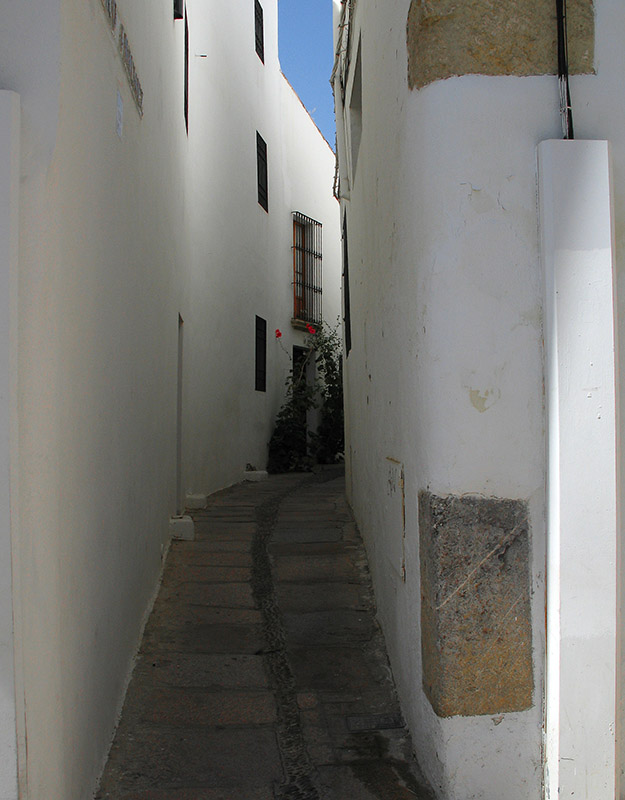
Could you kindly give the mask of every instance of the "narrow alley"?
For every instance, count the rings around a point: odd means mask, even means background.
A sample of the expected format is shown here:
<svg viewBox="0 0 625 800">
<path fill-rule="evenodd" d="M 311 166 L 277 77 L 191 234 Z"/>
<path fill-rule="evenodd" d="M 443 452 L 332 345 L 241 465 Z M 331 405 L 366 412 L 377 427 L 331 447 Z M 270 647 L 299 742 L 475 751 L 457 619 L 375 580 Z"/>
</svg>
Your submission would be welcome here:
<svg viewBox="0 0 625 800">
<path fill-rule="evenodd" d="M 0 800 L 548 800 L 625 800 L 625 469 L 625 111 L 622 101 L 624 0 L 464 0 L 210 0 L 9 0 L 0 30 Z"/>
<path fill-rule="evenodd" d="M 207 509 L 195 512 L 195 541 L 174 541 L 167 558 L 161 588 L 148 623 L 120 722 L 97 800 L 269 800 L 276 798 L 311 800 L 426 800 L 431 797 L 415 761 L 394 688 L 382 635 L 376 622 L 374 601 L 364 547 L 344 497 L 344 477 L 334 468 L 315 475 L 279 475 L 259 483 L 245 482 L 210 497 Z"/>
</svg>

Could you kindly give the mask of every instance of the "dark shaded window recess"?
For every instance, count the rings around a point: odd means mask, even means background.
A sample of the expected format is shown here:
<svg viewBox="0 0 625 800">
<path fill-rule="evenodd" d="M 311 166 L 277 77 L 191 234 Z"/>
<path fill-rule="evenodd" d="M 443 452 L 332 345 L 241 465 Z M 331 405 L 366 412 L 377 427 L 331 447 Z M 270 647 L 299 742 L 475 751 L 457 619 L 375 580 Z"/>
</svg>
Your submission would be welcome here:
<svg viewBox="0 0 625 800">
<path fill-rule="evenodd" d="M 343 243 L 343 277 L 344 333 L 346 357 L 352 348 L 351 325 L 350 296 L 349 271 L 348 242 L 347 231 L 347 215 L 345 214 L 343 220 L 343 228 L 342 233 Z"/>
<path fill-rule="evenodd" d="M 258 191 L 258 202 L 268 213 L 268 189 L 267 166 L 267 146 L 265 142 L 257 131 L 257 169 Z"/>
<path fill-rule="evenodd" d="M 255 0 L 255 44 L 256 52 L 263 63 L 264 63 L 264 28 L 263 9 L 259 1 L 260 0 Z"/>
<path fill-rule="evenodd" d="M 256 315 L 255 322 L 255 389 L 262 392 L 266 392 L 266 372 L 267 350 L 267 324 L 266 320 Z"/>
<path fill-rule="evenodd" d="M 185 51 L 184 74 L 184 110 L 185 128 L 188 135 L 189 107 L 189 33 L 188 20 L 185 15 Z"/>
<path fill-rule="evenodd" d="M 313 323 L 317 325 L 321 324 L 322 316 L 322 224 L 298 212 L 293 212 L 293 317 L 292 322 L 295 327 Z"/>
<path fill-rule="evenodd" d="M 351 143 L 351 170 L 352 186 L 354 181 L 356 172 L 363 127 L 362 116 L 362 83 L 361 48 L 359 43 L 356 62 L 354 72 L 349 109 L 350 139 Z"/>
<path fill-rule="evenodd" d="M 173 5 L 174 19 L 184 19 L 184 0 L 174 0 Z"/>
</svg>

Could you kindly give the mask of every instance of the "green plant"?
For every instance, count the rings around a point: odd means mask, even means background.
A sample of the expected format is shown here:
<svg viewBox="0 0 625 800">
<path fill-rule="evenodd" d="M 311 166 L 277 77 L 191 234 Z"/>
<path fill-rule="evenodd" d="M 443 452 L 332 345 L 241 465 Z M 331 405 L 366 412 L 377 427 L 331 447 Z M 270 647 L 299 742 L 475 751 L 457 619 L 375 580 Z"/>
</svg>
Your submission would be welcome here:
<svg viewBox="0 0 625 800">
<path fill-rule="evenodd" d="M 268 468 L 269 472 L 283 472 L 309 470 L 314 463 L 329 463 L 337 461 L 342 455 L 344 449 L 341 344 L 337 326 L 333 329 L 323 323 L 318 330 L 307 325 L 306 352 L 305 357 L 292 367 L 286 380 L 286 399 L 277 416 L 274 430 L 269 445 Z M 308 435 L 306 426 L 306 417 L 309 410 L 320 406 L 321 419 L 317 431 Z M 314 363 L 316 368 L 314 381 L 307 383 L 307 368 L 310 363 Z M 276 329 L 276 338 L 278 342 L 283 334 Z"/>
<path fill-rule="evenodd" d="M 319 382 L 317 389 L 320 399 L 321 418 L 317 431 L 311 434 L 311 445 L 316 461 L 320 463 L 333 463 L 343 456 L 344 448 L 343 384 L 342 373 L 341 341 L 338 335 L 338 325 L 333 329 L 323 324 L 317 335 L 314 352 Z"/>
</svg>

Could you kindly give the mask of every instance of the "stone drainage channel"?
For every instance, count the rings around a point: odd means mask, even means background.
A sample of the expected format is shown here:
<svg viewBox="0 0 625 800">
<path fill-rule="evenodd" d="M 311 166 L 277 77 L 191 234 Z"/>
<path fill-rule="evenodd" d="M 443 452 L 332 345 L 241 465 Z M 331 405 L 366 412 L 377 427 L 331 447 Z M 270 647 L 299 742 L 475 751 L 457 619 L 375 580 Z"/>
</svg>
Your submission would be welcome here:
<svg viewBox="0 0 625 800">
<path fill-rule="evenodd" d="M 274 688 L 278 714 L 278 738 L 287 780 L 278 790 L 275 800 L 321 800 L 312 778 L 314 767 L 308 756 L 299 719 L 295 680 L 287 657 L 285 632 L 279 607 L 276 602 L 268 545 L 283 496 L 266 501 L 256 511 L 257 529 L 252 548 L 253 563 L 252 568 L 252 589 L 263 619 L 263 632 L 267 645 L 263 653 Z"/>
</svg>

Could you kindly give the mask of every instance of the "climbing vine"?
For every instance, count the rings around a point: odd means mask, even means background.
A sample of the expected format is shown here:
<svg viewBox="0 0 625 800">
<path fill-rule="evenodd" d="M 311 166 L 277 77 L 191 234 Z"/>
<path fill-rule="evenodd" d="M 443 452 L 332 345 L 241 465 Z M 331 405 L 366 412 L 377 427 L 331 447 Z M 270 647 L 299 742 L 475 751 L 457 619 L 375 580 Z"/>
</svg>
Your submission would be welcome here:
<svg viewBox="0 0 625 800">
<path fill-rule="evenodd" d="M 325 322 L 318 329 L 308 324 L 304 356 L 293 364 L 285 381 L 286 399 L 278 413 L 273 433 L 269 443 L 268 472 L 309 471 L 315 463 L 334 463 L 342 458 L 344 447 L 343 395 L 342 378 L 341 342 L 337 326 L 331 329 Z M 316 431 L 308 433 L 306 426 L 307 412 L 313 408 L 320 408 L 320 421 Z M 315 378 L 308 382 L 308 365 L 315 363 Z M 275 333 L 276 339 L 289 358 L 290 356 L 280 341 L 282 335 L 278 328 Z"/>
</svg>

